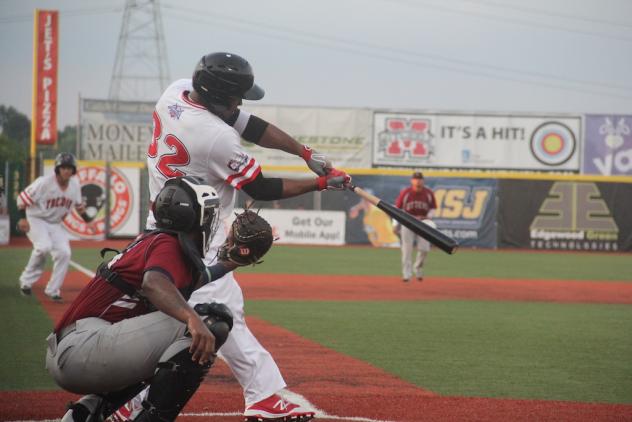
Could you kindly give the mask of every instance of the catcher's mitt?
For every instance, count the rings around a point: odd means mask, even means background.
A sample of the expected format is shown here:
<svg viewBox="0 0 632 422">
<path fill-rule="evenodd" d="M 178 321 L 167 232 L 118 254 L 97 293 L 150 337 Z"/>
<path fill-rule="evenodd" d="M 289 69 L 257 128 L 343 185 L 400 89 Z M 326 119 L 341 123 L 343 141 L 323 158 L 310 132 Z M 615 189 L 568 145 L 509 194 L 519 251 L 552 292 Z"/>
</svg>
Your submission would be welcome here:
<svg viewBox="0 0 632 422">
<path fill-rule="evenodd" d="M 237 215 L 232 225 L 226 241 L 221 247 L 218 252 L 219 259 L 223 261 L 229 261 L 240 266 L 252 265 L 261 263 L 260 259 L 266 254 L 272 245 L 273 241 L 272 229 L 269 223 L 263 218 L 253 211 L 247 210 L 242 213 Z"/>
</svg>

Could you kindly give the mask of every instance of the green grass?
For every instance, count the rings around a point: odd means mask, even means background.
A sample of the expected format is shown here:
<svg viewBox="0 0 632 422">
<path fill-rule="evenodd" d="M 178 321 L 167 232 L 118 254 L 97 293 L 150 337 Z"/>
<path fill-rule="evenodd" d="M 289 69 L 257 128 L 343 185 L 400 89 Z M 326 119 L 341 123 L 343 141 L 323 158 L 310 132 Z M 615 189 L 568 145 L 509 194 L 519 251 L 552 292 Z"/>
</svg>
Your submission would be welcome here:
<svg viewBox="0 0 632 422">
<path fill-rule="evenodd" d="M 632 403 L 632 307 L 620 305 L 601 305 L 456 301 L 415 302 L 303 302 L 258 301 L 247 303 L 246 311 L 337 351 L 373 364 L 412 383 L 443 395 L 565 400 L 588 402 Z"/>
<path fill-rule="evenodd" d="M 496 251 L 464 249 L 459 251 L 454 255 L 449 255 L 437 250 L 431 251 L 426 263 L 425 271 L 428 276 L 463 277 L 489 277 L 507 279 L 523 278 L 528 279 L 543 279 L 617 281 L 632 282 L 632 254 L 578 253 L 558 253 L 513 251 Z M 400 253 L 398 249 L 380 249 L 365 247 L 302 247 L 277 245 L 264 257 L 264 264 L 237 270 L 246 273 L 327 274 L 345 274 L 400 276 Z M 92 270 L 100 263 L 99 248 L 73 248 L 73 260 Z M 12 251 L 3 248 L 0 252 L 0 264 L 5 261 L 20 261 L 20 267 L 26 263 L 30 250 L 20 249 Z"/>
<path fill-rule="evenodd" d="M 576 280 L 613 281 L 632 282 L 632 254 L 580 253 L 553 253 L 541 252 L 472 250 L 464 249 L 459 251 L 454 255 L 449 255 L 437 250 L 432 250 L 427 260 L 425 271 L 427 276 L 470 277 L 488 277 L 508 279 L 553 279 Z M 366 247 L 301 247 L 276 245 L 266 256 L 262 265 L 242 268 L 237 271 L 247 273 L 342 274 L 400 276 L 400 253 L 398 249 L 381 249 Z M 92 270 L 100 263 L 99 248 L 73 248 L 73 260 Z M 6 261 L 19 261 L 21 266 L 26 263 L 30 249 L 20 249 L 12 251 L 3 248 L 0 252 L 0 263 Z"/>
<path fill-rule="evenodd" d="M 291 302 L 252 301 L 247 303 L 247 311 L 338 351 L 369 362 L 416 384 L 442 394 L 632 403 L 632 307 L 623 305 L 601 305 L 451 301 L 429 302 Z M 3 345 L 0 349 L 0 390 L 56 389 L 44 368 L 45 338 L 52 326 L 50 319 L 35 299 L 20 297 L 17 283 L 19 275 L 28 259 L 30 249 L 6 249 L 0 249 L 0 307 L 2 314 Z M 507 251 L 502 252 L 462 250 L 452 257 L 434 250 L 427 261 L 427 275 L 478 277 L 631 281 L 631 255 L 537 253 L 533 252 Z M 240 269 L 246 272 L 323 274 L 400 275 L 399 251 L 394 249 L 376 249 L 361 247 L 335 248 L 274 246 L 262 265 Z M 92 271 L 100 261 L 99 248 L 73 248 L 73 259 Z"/>
<path fill-rule="evenodd" d="M 18 285 L 18 278 L 29 257 L 30 250 L 9 251 L 8 249 L 0 249 L 0 306 L 2 317 L 2 346 L 0 350 L 0 390 L 15 390 L 54 389 L 56 386 L 44 368 L 46 346 L 45 339 L 52 329 L 52 322 L 37 300 L 33 297 L 25 297 L 21 296 Z"/>
<path fill-rule="evenodd" d="M 622 281 L 632 282 L 632 254 L 581 254 L 511 251 L 460 250 L 452 256 L 434 249 L 426 260 L 425 272 L 429 276 L 514 278 Z M 340 248 L 275 246 L 265 258 L 262 266 L 242 268 L 238 271 L 249 272 L 320 274 L 400 275 L 400 253 L 398 249 L 381 249 L 365 247 L 348 247 Z"/>
</svg>

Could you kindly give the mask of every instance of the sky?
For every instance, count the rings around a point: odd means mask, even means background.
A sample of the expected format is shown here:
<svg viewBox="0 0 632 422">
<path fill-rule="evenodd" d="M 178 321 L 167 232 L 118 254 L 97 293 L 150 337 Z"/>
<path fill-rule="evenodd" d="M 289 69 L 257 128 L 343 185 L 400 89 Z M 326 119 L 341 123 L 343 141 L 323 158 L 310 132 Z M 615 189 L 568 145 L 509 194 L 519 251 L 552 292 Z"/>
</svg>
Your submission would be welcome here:
<svg viewBox="0 0 632 422">
<path fill-rule="evenodd" d="M 169 79 L 189 78 L 200 56 L 221 50 L 240 54 L 252 64 L 257 82 L 267 91 L 260 104 L 366 108 L 434 112 L 570 114 L 632 114 L 632 0 L 411 0 L 272 0 L 262 1 L 160 0 Z M 0 0 L 0 104 L 14 107 L 31 117 L 33 12 L 35 8 L 60 10 L 60 31 L 58 107 L 58 127 L 77 124 L 79 98 L 107 98 L 116 55 L 125 0 Z"/>
</svg>

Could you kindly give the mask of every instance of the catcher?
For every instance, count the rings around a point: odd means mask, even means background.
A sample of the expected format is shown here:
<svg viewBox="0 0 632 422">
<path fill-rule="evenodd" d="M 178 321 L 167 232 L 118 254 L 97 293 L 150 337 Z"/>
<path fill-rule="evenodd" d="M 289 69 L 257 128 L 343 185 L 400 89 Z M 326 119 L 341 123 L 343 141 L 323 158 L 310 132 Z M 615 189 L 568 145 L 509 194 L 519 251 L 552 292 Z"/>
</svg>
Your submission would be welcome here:
<svg viewBox="0 0 632 422">
<path fill-rule="evenodd" d="M 202 260 L 219 225 L 219 199 L 215 190 L 192 177 L 169 179 L 156 198 L 152 210 L 157 222 L 157 229 L 140 236 L 110 261 L 101 265 L 93 279 L 80 293 L 47 339 L 46 367 L 57 384 L 68 391 L 86 395 L 70 406 L 62 421 L 80 421 L 103 420 L 149 385 L 140 413 L 133 419 L 140 421 L 173 421 L 197 389 L 213 362 L 217 351 L 226 340 L 233 325 L 233 318 L 229 309 L 221 303 L 202 303 L 191 307 L 186 301 L 194 289 L 219 277 L 238 266 L 257 263 L 272 245 L 272 232 L 269 224 L 254 212 L 247 211 L 237 217 L 229 240 L 222 249 L 222 260 L 207 268 Z"/>
</svg>

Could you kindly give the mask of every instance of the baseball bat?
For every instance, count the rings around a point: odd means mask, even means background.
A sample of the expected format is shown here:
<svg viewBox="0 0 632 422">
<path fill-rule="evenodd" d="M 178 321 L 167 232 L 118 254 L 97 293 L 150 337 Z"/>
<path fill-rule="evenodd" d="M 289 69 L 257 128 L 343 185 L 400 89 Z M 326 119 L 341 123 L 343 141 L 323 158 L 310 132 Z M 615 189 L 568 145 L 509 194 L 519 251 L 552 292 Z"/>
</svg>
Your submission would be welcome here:
<svg viewBox="0 0 632 422">
<path fill-rule="evenodd" d="M 394 219 L 418 235 L 422 237 L 445 252 L 451 254 L 455 253 L 458 247 L 458 242 L 440 231 L 422 222 L 411 215 L 389 203 L 386 202 L 356 186 L 351 185 L 351 190 L 361 197 L 377 207 Z"/>
</svg>

